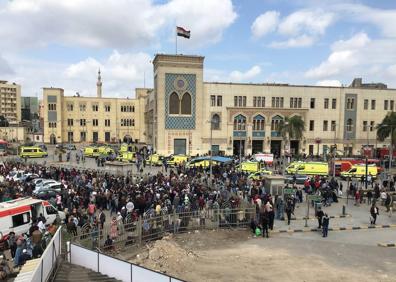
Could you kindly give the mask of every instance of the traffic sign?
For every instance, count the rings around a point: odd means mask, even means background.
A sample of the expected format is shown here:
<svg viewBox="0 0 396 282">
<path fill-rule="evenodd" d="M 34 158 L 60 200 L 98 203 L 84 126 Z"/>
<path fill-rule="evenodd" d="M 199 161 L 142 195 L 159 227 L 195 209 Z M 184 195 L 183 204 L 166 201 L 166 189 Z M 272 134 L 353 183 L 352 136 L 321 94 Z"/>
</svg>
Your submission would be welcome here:
<svg viewBox="0 0 396 282">
<path fill-rule="evenodd" d="M 283 193 L 286 194 L 293 194 L 297 191 L 295 189 L 291 188 L 285 188 L 284 190 L 283 188 Z"/>
<path fill-rule="evenodd" d="M 322 197 L 319 195 L 308 195 L 308 199 L 309 201 L 320 202 Z"/>
</svg>

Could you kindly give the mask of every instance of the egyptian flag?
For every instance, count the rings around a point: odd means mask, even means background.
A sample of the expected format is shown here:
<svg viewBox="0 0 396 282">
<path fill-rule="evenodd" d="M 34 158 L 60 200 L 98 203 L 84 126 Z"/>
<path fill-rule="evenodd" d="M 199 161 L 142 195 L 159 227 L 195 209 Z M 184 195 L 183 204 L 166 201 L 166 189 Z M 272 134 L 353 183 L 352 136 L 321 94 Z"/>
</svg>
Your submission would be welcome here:
<svg viewBox="0 0 396 282">
<path fill-rule="evenodd" d="M 190 31 L 185 29 L 181 27 L 176 26 L 178 27 L 176 27 L 177 36 L 179 36 L 189 39 L 190 37 Z"/>
</svg>

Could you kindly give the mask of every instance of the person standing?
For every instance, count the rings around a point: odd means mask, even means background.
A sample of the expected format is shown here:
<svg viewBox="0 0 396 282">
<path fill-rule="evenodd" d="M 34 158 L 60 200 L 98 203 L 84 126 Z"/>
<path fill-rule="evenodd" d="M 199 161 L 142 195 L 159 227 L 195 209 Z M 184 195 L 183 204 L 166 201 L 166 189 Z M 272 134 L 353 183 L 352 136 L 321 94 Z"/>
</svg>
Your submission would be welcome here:
<svg viewBox="0 0 396 282">
<path fill-rule="evenodd" d="M 286 210 L 287 218 L 287 224 L 290 225 L 291 216 L 293 209 L 292 205 L 293 205 L 292 201 L 289 197 L 286 204 L 285 212 Z"/>
<path fill-rule="evenodd" d="M 328 213 L 325 213 L 323 219 L 322 225 L 323 227 L 322 231 L 323 235 L 323 237 L 327 237 L 328 236 L 329 220 L 330 220 L 327 214 Z"/>
<path fill-rule="evenodd" d="M 367 197 L 368 205 L 371 205 L 372 201 L 373 194 L 371 190 L 370 189 L 367 193 Z"/>
<path fill-rule="evenodd" d="M 260 209 L 260 220 L 262 227 L 262 236 L 268 238 L 269 236 L 268 228 L 269 226 L 269 213 L 268 213 L 266 208 L 265 205 L 262 205 Z"/>
<path fill-rule="evenodd" d="M 371 217 L 371 224 L 374 225 L 376 224 L 376 220 L 378 215 L 379 215 L 379 211 L 377 206 L 376 208 L 376 206 L 375 202 L 374 202 L 371 207 L 370 211 Z"/>
<path fill-rule="evenodd" d="M 322 222 L 324 214 L 323 210 L 319 207 L 316 213 L 316 216 L 318 220 L 318 229 L 321 229 L 322 227 Z"/>
</svg>

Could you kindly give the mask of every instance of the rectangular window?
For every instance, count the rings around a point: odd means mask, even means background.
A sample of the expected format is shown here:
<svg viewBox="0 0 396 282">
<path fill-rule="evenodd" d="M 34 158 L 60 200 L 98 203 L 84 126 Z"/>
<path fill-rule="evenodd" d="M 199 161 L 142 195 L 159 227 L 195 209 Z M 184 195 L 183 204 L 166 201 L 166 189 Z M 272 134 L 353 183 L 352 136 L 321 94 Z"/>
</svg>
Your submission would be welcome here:
<svg viewBox="0 0 396 282">
<path fill-rule="evenodd" d="M 253 107 L 257 107 L 257 98 L 255 95 L 253 98 Z"/>
<path fill-rule="evenodd" d="M 375 110 L 376 108 L 376 100 L 371 100 L 371 110 Z"/>
<path fill-rule="evenodd" d="M 73 136 L 73 132 L 68 132 L 68 142 L 70 143 L 75 141 L 72 139 L 74 139 Z"/>
<path fill-rule="evenodd" d="M 239 96 L 238 99 L 238 106 L 241 107 L 242 105 L 242 96 Z"/>
<path fill-rule="evenodd" d="M 367 121 L 363 121 L 363 131 L 366 132 L 368 128 L 367 129 L 368 123 Z"/>
<path fill-rule="evenodd" d="M 81 112 L 86 111 L 86 104 L 80 104 L 79 107 Z"/>
<path fill-rule="evenodd" d="M 110 112 L 111 110 L 111 109 L 110 105 L 106 105 L 104 106 L 105 108 L 105 112 Z"/>
<path fill-rule="evenodd" d="M 324 100 L 324 109 L 328 109 L 329 107 L 329 100 L 330 99 L 326 98 Z"/>
<path fill-rule="evenodd" d="M 298 108 L 302 108 L 302 98 L 298 98 Z"/>
<path fill-rule="evenodd" d="M 234 96 L 234 107 L 237 107 L 238 105 L 238 96 Z"/>
<path fill-rule="evenodd" d="M 328 121 L 326 120 L 324 121 L 323 122 L 323 131 L 328 131 Z"/>
<path fill-rule="evenodd" d="M 110 132 L 105 132 L 105 142 L 110 142 Z"/>
<path fill-rule="evenodd" d="M 247 97 L 245 96 L 243 96 L 243 107 L 246 107 L 246 103 Z"/>
<path fill-rule="evenodd" d="M 49 104 L 48 105 L 48 110 L 51 111 L 56 111 L 56 104 L 51 103 Z"/>
<path fill-rule="evenodd" d="M 390 100 L 390 110 L 393 111 L 394 111 L 394 101 L 392 100 Z"/>
<path fill-rule="evenodd" d="M 80 126 L 86 126 L 86 119 L 80 119 Z"/>
<path fill-rule="evenodd" d="M 336 109 L 337 100 L 336 99 L 332 99 L 332 109 Z"/>
<path fill-rule="evenodd" d="M 389 101 L 387 100 L 385 100 L 384 103 L 384 110 L 387 111 L 388 109 L 388 105 Z"/>
<path fill-rule="evenodd" d="M 364 110 L 368 110 L 369 99 L 368 101 L 368 99 L 364 99 Z"/>
<path fill-rule="evenodd" d="M 68 103 L 67 106 L 67 111 L 73 111 L 74 107 L 75 106 L 71 103 Z"/>
<path fill-rule="evenodd" d="M 310 120 L 309 125 L 309 131 L 314 131 L 314 120 Z"/>
<path fill-rule="evenodd" d="M 311 98 L 310 101 L 310 108 L 313 109 L 315 108 L 315 98 Z"/>
<path fill-rule="evenodd" d="M 93 119 L 92 122 L 93 126 L 98 126 L 98 119 Z"/>
<path fill-rule="evenodd" d="M 30 213 L 28 212 L 24 212 L 26 213 L 23 213 L 12 216 L 12 227 L 14 228 L 23 225 L 28 224 L 30 221 Z"/>
<path fill-rule="evenodd" d="M 272 105 L 271 103 L 272 108 L 275 108 L 275 97 L 272 97 Z"/>
<path fill-rule="evenodd" d="M 337 121 L 333 120 L 331 122 L 331 131 L 335 131 L 336 129 L 336 122 Z"/>
<path fill-rule="evenodd" d="M 220 107 L 222 106 L 222 96 L 220 95 L 218 96 L 217 97 L 217 106 Z"/>
<path fill-rule="evenodd" d="M 73 126 L 73 119 L 67 119 L 67 125 L 69 126 Z"/>
<path fill-rule="evenodd" d="M 265 98 L 263 95 L 262 100 L 262 107 L 265 107 Z"/>
<path fill-rule="evenodd" d="M 276 100 L 275 107 L 278 108 L 280 107 L 280 98 L 278 97 L 276 97 Z"/>
<path fill-rule="evenodd" d="M 293 104 L 294 98 L 290 98 L 290 108 L 293 108 Z"/>
<path fill-rule="evenodd" d="M 105 119 L 105 126 L 108 127 L 110 126 L 110 119 Z"/>
<path fill-rule="evenodd" d="M 97 142 L 98 140 L 98 132 L 93 132 L 93 133 L 92 137 L 94 138 L 92 138 L 93 142 Z"/>
<path fill-rule="evenodd" d="M 280 107 L 283 108 L 284 106 L 284 98 L 282 97 L 280 97 Z"/>
<path fill-rule="evenodd" d="M 95 105 L 92 105 L 92 111 L 97 112 L 98 112 L 99 106 L 97 104 L 93 104 Z"/>
<path fill-rule="evenodd" d="M 347 98 L 347 102 L 346 109 L 348 110 L 352 110 L 354 109 L 355 99 L 353 98 Z"/>
<path fill-rule="evenodd" d="M 309 145 L 309 155 L 311 155 L 311 157 L 314 153 L 314 145 Z"/>
<path fill-rule="evenodd" d="M 374 131 L 375 127 L 375 122 L 374 121 L 370 121 L 370 130 L 371 132 Z"/>
<path fill-rule="evenodd" d="M 86 132 L 85 131 L 81 131 L 80 134 L 80 142 L 85 142 L 86 140 Z"/>
<path fill-rule="evenodd" d="M 212 107 L 216 106 L 216 96 L 215 95 L 211 95 L 211 105 Z"/>
</svg>

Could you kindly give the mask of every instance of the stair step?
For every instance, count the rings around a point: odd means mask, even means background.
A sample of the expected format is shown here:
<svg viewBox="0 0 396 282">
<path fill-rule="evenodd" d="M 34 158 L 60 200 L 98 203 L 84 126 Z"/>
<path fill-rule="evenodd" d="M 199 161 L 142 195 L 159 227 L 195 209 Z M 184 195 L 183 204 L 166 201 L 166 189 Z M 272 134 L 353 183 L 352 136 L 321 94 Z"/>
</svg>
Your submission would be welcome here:
<svg viewBox="0 0 396 282">
<path fill-rule="evenodd" d="M 63 262 L 60 266 L 56 275 L 54 281 L 59 282 L 70 282 L 68 281 L 77 282 L 87 282 L 91 281 L 110 282 L 118 282 L 119 280 L 110 277 L 83 267 L 81 266 L 75 265 L 65 262 Z"/>
</svg>

